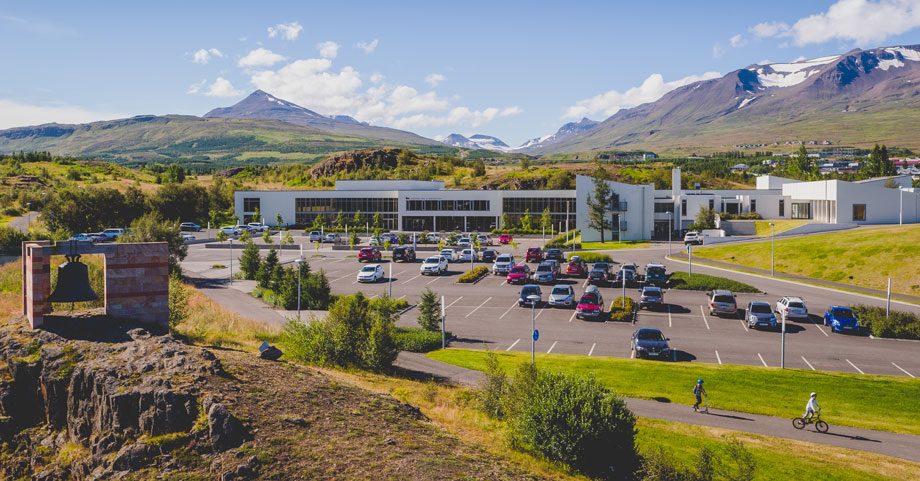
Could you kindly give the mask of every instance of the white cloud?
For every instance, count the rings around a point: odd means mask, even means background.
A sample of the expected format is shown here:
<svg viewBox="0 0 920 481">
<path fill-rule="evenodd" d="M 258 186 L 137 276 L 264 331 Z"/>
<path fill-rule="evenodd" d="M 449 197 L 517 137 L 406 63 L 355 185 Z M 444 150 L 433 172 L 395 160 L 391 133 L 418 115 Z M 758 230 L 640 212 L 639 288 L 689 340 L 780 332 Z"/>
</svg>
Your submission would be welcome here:
<svg viewBox="0 0 920 481">
<path fill-rule="evenodd" d="M 286 59 L 281 55 L 260 47 L 260 48 L 250 51 L 246 56 L 239 60 L 238 65 L 240 67 L 268 67 Z"/>
<path fill-rule="evenodd" d="M 361 41 L 356 43 L 355 46 L 363 50 L 365 54 L 370 54 L 375 50 L 379 43 L 378 39 L 374 39 L 373 41 L 369 42 Z"/>
<path fill-rule="evenodd" d="M 370 77 L 370 81 L 375 84 L 379 83 L 383 81 L 385 77 L 384 75 L 377 72 L 374 72 Z"/>
<path fill-rule="evenodd" d="M 320 54 L 323 58 L 334 59 L 337 55 L 339 45 L 332 41 L 327 41 L 316 44 L 316 47 Z"/>
<path fill-rule="evenodd" d="M 392 125 L 397 128 L 406 129 L 428 127 L 438 127 L 448 125 L 463 124 L 467 123 L 473 127 L 478 127 L 499 117 L 503 117 L 516 114 L 522 112 L 520 108 L 516 106 L 500 109 L 492 107 L 481 110 L 472 110 L 466 107 L 456 107 L 450 110 L 447 115 L 439 116 L 435 116 L 424 114 L 417 114 L 410 116 L 397 119 Z"/>
<path fill-rule="evenodd" d="M 0 129 L 42 124 L 54 122 L 66 124 L 82 123 L 128 117 L 127 115 L 119 113 L 91 111 L 77 106 L 67 105 L 32 105 L 6 99 L 0 99 Z"/>
<path fill-rule="evenodd" d="M 205 85 L 194 84 L 189 90 L 189 93 L 201 93 L 206 96 L 223 98 L 236 97 L 242 95 L 243 92 L 234 88 L 231 82 L 222 77 L 219 77 L 202 92 L 201 90 Z M 191 91 L 195 88 L 194 92 Z"/>
<path fill-rule="evenodd" d="M 201 81 L 190 85 L 187 91 L 188 94 L 196 94 L 200 92 L 202 88 L 206 85 L 207 81 L 207 79 L 202 79 Z"/>
<path fill-rule="evenodd" d="M 447 80 L 447 77 L 441 74 L 433 73 L 426 76 L 424 80 L 432 87 L 435 87 L 441 83 Z"/>
<path fill-rule="evenodd" d="M 292 62 L 277 70 L 267 70 L 254 73 L 251 78 L 252 83 L 261 89 L 305 107 L 319 111 L 325 114 L 350 114 L 367 102 L 357 91 L 362 85 L 359 73 L 350 67 L 344 67 L 339 73 L 329 72 L 332 62 L 328 59 L 306 59 Z"/>
<path fill-rule="evenodd" d="M 193 63 L 202 64 L 206 64 L 210 61 L 212 57 L 223 58 L 224 54 L 219 50 L 215 48 L 205 49 L 203 48 L 198 50 L 192 54 L 193 58 Z"/>
<path fill-rule="evenodd" d="M 658 100 L 668 92 L 682 86 L 696 82 L 721 77 L 719 72 L 707 72 L 701 75 L 693 75 L 669 82 L 664 82 L 662 75 L 657 73 L 649 76 L 640 86 L 631 88 L 623 93 L 613 90 L 587 99 L 581 100 L 566 110 L 563 118 L 579 118 L 600 113 L 609 116 L 624 108 L 628 108 Z"/>
<path fill-rule="evenodd" d="M 424 94 L 420 94 L 416 89 L 408 86 L 398 86 L 392 91 L 387 100 L 390 105 L 388 112 L 391 115 L 398 115 L 411 112 L 444 110 L 448 108 L 449 104 L 447 100 L 439 98 L 435 92 L 428 92 Z"/>
<path fill-rule="evenodd" d="M 298 22 L 295 21 L 287 24 L 278 24 L 273 27 L 268 27 L 267 30 L 270 38 L 279 37 L 289 40 L 296 40 L 303 28 Z"/>
<path fill-rule="evenodd" d="M 741 34 L 734 35 L 729 40 L 731 47 L 735 48 L 739 48 L 744 46 L 748 43 L 743 38 Z"/>
<path fill-rule="evenodd" d="M 712 56 L 715 58 L 721 57 L 725 52 L 725 48 L 718 42 L 713 45 L 712 50 Z"/>
<path fill-rule="evenodd" d="M 800 46 L 837 40 L 849 41 L 860 46 L 869 46 L 876 45 L 891 36 L 904 33 L 920 26 L 920 3 L 916 0 L 838 0 L 824 12 L 799 19 L 790 27 L 783 23 L 761 23 L 751 28 L 752 32 L 761 37 L 790 37 L 796 45 Z"/>
</svg>

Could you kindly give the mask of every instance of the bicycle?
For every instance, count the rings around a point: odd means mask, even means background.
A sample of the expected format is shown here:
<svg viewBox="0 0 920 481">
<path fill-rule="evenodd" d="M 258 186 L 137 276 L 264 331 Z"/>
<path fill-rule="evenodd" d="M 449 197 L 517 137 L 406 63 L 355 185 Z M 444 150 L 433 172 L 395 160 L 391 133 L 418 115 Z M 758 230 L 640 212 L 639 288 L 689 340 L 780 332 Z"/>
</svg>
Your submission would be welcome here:
<svg viewBox="0 0 920 481">
<path fill-rule="evenodd" d="M 806 420 L 801 417 L 794 417 L 792 420 L 793 426 L 797 429 L 804 429 L 805 426 L 809 424 L 814 424 L 817 431 L 821 433 L 826 433 L 829 428 L 828 424 L 824 421 L 820 419 L 820 410 L 810 419 Z"/>
</svg>

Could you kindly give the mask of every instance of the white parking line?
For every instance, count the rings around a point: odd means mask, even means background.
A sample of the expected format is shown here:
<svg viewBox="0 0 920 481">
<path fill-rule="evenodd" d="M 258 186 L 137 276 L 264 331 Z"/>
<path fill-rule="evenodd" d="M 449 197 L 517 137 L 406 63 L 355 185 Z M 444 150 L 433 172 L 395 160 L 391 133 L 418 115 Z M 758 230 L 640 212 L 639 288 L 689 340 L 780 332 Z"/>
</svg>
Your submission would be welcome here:
<svg viewBox="0 0 920 481">
<path fill-rule="evenodd" d="M 573 312 L 568 322 L 570 322 L 570 324 L 575 317 L 576 315 L 576 312 Z"/>
<path fill-rule="evenodd" d="M 861 374 L 865 374 L 865 373 L 848 359 L 845 359 L 849 364 Z"/>
<path fill-rule="evenodd" d="M 721 366 L 722 362 L 720 356 L 717 350 L 716 349 L 715 353 L 717 360 L 718 364 L 720 364 Z"/>
<path fill-rule="evenodd" d="M 398 296 L 397 300 L 401 300 L 405 298 L 406 296 L 407 295 L 403 295 L 399 297 Z"/>
<path fill-rule="evenodd" d="M 457 302 L 463 298 L 463 296 L 459 296 L 459 297 L 445 307 L 445 310 L 448 309 L 452 306 Z"/>
<path fill-rule="evenodd" d="M 499 319 L 503 319 L 517 304 L 517 301 L 515 301 L 499 318 Z"/>
<path fill-rule="evenodd" d="M 505 281 L 504 279 L 500 285 L 501 286 L 505 285 L 506 283 L 507 285 L 507 279 L 505 279 Z"/>
<path fill-rule="evenodd" d="M 768 367 L 767 363 L 764 360 L 760 353 L 758 353 L 758 356 L 764 367 Z"/>
<path fill-rule="evenodd" d="M 596 343 L 594 343 L 589 351 L 588 356 L 591 356 L 596 346 Z"/>
<path fill-rule="evenodd" d="M 750 332 L 749 331 L 747 324 L 744 320 L 739 319 L 739 320 L 741 323 L 746 332 Z"/>
<path fill-rule="evenodd" d="M 515 341 L 505 350 L 508 351 L 509 351 L 519 343 L 520 339 L 518 339 Z"/>
<path fill-rule="evenodd" d="M 436 277 L 430 281 L 425 284 L 428 285 L 429 285 L 434 282 L 440 279 L 441 277 L 442 276 L 438 276 Z"/>
<path fill-rule="evenodd" d="M 489 297 L 465 316 L 465 319 L 469 317 L 479 309 L 485 305 L 488 301 L 492 299 L 492 297 Z"/>
<path fill-rule="evenodd" d="M 419 274 L 414 277 L 410 279 L 409 279 L 402 283 L 403 284 L 407 284 L 412 281 L 416 279 L 422 275 L 420 274 Z"/>
<path fill-rule="evenodd" d="M 893 365 L 898 369 L 905 373 L 907 375 L 912 378 L 916 377 L 910 373 L 893 362 L 892 361 L 892 365 Z"/>
<path fill-rule="evenodd" d="M 374 295 L 367 299 L 371 300 L 376 298 L 379 297 L 379 294 L 375 294 L 377 295 Z"/>
<path fill-rule="evenodd" d="M 586 279 L 581 287 L 586 288 L 588 284 L 588 280 Z"/>
<path fill-rule="evenodd" d="M 710 330 L 710 325 L 709 327 L 708 321 L 705 314 L 703 306 L 700 306 L 702 316 L 704 320 L 707 330 Z"/>
<path fill-rule="evenodd" d="M 350 275 L 347 275 L 340 277 L 329 282 L 334 282 L 345 279 L 346 278 L 351 277 Z"/>
<path fill-rule="evenodd" d="M 632 350 L 630 352 L 630 359 L 634 359 L 635 357 L 635 352 L 636 351 Z"/>
<path fill-rule="evenodd" d="M 816 370 L 807 359 L 803 356 L 801 356 L 802 359 L 811 370 Z"/>
<path fill-rule="evenodd" d="M 538 311 L 534 317 L 535 320 L 539 318 L 539 317 L 546 308 L 541 308 L 539 312 Z"/>
<path fill-rule="evenodd" d="M 669 326 L 670 329 L 672 326 L 672 320 L 670 304 L 667 305 L 668 310 L 668 314 Z"/>
<path fill-rule="evenodd" d="M 819 331 L 827 337 L 829 337 L 829 335 L 825 331 L 817 322 L 813 322 L 813 323 L 819 330 Z"/>
<path fill-rule="evenodd" d="M 547 354 L 551 353 L 554 348 L 557 344 L 558 341 L 554 341 L 552 345 L 550 347 L 547 352 Z"/>
</svg>

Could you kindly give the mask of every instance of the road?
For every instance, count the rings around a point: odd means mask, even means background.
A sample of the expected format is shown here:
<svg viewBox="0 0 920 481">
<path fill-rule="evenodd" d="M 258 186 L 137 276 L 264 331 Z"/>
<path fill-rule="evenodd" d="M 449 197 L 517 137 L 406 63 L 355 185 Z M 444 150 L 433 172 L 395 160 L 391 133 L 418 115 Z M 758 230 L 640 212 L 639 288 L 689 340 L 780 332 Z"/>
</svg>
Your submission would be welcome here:
<svg viewBox="0 0 920 481">
<path fill-rule="evenodd" d="M 7 226 L 20 232 L 24 233 L 28 233 L 28 228 L 30 223 L 35 221 L 38 217 L 40 213 L 33 211 L 25 214 L 25 215 L 11 219 L 8 223 Z"/>
</svg>

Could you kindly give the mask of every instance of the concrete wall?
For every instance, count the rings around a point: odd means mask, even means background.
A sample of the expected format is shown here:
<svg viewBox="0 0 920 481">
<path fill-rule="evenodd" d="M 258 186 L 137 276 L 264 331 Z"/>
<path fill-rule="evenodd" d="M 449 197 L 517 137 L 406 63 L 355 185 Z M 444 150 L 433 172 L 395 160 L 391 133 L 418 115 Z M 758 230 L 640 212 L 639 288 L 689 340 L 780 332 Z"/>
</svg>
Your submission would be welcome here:
<svg viewBox="0 0 920 481">
<path fill-rule="evenodd" d="M 653 221 L 654 205 L 654 184 L 636 185 L 613 182 L 608 182 L 614 192 L 618 194 L 620 201 L 627 203 L 627 210 L 621 213 L 621 220 L 625 220 L 627 229 L 620 233 L 622 240 L 646 240 L 650 238 L 654 227 Z M 577 227 L 581 232 L 582 242 L 595 242 L 600 241 L 600 232 L 588 227 L 587 208 L 588 199 L 594 192 L 593 178 L 578 175 L 576 179 L 576 204 L 579 210 L 576 221 Z M 609 235 L 605 234 L 605 239 L 610 239 Z M 617 226 L 613 226 L 615 232 Z"/>
</svg>

